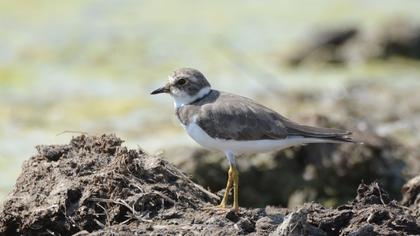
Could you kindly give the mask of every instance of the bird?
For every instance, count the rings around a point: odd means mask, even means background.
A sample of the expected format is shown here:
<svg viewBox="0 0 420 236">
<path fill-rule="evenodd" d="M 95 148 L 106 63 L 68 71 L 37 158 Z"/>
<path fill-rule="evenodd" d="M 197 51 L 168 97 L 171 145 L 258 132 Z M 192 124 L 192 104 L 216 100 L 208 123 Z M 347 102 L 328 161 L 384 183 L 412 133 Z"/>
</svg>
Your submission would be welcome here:
<svg viewBox="0 0 420 236">
<path fill-rule="evenodd" d="M 308 126 L 292 121 L 275 111 L 248 98 L 238 95 L 213 89 L 205 76 L 199 70 L 191 68 L 181 68 L 174 71 L 168 78 L 168 82 L 163 86 L 151 92 L 152 95 L 166 93 L 173 98 L 176 116 L 190 137 L 197 143 L 207 149 L 220 151 L 224 153 L 229 163 L 229 167 L 226 188 L 222 199 L 218 207 L 227 209 L 229 195 L 233 187 L 233 202 L 232 207 L 235 212 L 239 212 L 239 174 L 236 161 L 236 157 L 240 155 L 273 151 L 278 151 L 293 146 L 314 143 L 355 143 L 351 136 L 352 132 L 346 130 Z"/>
</svg>

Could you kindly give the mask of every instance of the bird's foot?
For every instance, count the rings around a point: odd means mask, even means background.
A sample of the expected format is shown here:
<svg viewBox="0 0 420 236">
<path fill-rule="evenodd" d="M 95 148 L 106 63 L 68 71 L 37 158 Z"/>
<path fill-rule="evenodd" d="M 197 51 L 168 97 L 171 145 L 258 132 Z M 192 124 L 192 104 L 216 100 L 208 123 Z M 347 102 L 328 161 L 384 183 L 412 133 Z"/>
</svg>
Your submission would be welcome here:
<svg viewBox="0 0 420 236">
<path fill-rule="evenodd" d="M 226 203 L 222 201 L 217 207 L 222 208 L 227 208 Z"/>
<path fill-rule="evenodd" d="M 221 204 L 214 206 L 215 205 L 210 206 L 206 206 L 202 209 L 205 211 L 210 213 L 223 214 L 233 211 L 235 213 L 239 213 L 239 207 L 233 207 L 231 208 L 226 206 L 226 204 Z"/>
<path fill-rule="evenodd" d="M 211 206 L 207 206 L 203 207 L 203 210 L 208 213 L 217 214 L 223 214 L 227 212 L 228 212 L 229 209 L 220 205 L 213 205 Z"/>
</svg>

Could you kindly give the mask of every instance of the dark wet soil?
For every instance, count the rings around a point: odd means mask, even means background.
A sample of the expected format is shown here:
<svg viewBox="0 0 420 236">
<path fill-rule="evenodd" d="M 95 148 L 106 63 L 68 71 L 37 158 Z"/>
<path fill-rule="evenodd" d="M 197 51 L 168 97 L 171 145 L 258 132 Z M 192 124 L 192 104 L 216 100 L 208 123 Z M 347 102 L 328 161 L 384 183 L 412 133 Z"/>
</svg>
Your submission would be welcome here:
<svg viewBox="0 0 420 236">
<path fill-rule="evenodd" d="M 239 213 L 212 208 L 219 201 L 219 197 L 193 182 L 182 172 L 169 163 L 155 156 L 151 156 L 141 150 L 129 150 L 121 145 L 123 141 L 114 135 L 105 135 L 97 137 L 83 135 L 73 138 L 68 145 L 37 146 L 38 153 L 25 162 L 20 175 L 13 190 L 3 203 L 0 212 L 0 235 L 134 235 L 235 235 L 240 234 L 265 235 L 420 235 L 420 224 L 416 209 L 418 205 L 418 185 L 412 184 L 405 188 L 405 192 L 415 196 L 404 197 L 403 205 L 391 199 L 388 193 L 375 182 L 371 184 L 361 184 L 354 194 L 355 198 L 348 203 L 336 208 L 327 208 L 315 203 L 308 203 L 296 209 L 290 209 L 273 207 L 241 209 Z"/>
</svg>

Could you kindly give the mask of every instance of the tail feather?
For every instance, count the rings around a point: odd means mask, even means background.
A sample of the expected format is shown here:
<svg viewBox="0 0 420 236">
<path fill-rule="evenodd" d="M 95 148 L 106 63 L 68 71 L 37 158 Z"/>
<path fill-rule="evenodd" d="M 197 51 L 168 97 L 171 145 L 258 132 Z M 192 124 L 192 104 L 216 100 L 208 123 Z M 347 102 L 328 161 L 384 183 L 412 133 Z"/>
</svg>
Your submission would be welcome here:
<svg viewBox="0 0 420 236">
<path fill-rule="evenodd" d="M 326 140 L 341 142 L 352 143 L 362 144 L 362 142 L 354 140 L 352 137 L 348 136 L 335 136 L 337 137 L 327 138 L 320 138 Z"/>
<path fill-rule="evenodd" d="M 310 138 L 316 138 L 321 139 L 327 141 L 339 142 L 360 143 L 360 142 L 353 140 L 351 136 L 352 132 L 351 131 L 329 128 L 316 127 L 310 126 L 302 125 L 292 122 L 287 122 L 286 127 L 289 135 L 294 136 L 298 136 Z"/>
</svg>

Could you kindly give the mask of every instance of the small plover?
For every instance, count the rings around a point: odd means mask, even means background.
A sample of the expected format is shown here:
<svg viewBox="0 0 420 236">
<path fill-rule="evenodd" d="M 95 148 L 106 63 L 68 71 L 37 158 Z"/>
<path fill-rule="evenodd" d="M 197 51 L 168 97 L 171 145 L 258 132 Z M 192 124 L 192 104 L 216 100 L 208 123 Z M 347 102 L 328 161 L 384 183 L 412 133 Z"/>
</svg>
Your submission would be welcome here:
<svg viewBox="0 0 420 236">
<path fill-rule="evenodd" d="M 292 146 L 313 143 L 337 143 L 354 142 L 350 136 L 352 132 L 344 130 L 308 126 L 299 124 L 288 119 L 271 109 L 259 104 L 248 98 L 233 94 L 212 89 L 209 82 L 202 73 L 195 69 L 189 68 L 182 68 L 173 72 L 166 85 L 151 92 L 151 94 L 169 93 L 173 98 L 177 117 L 191 138 L 204 147 L 208 149 L 223 151 L 229 162 L 228 179 L 224 196 L 219 206 L 226 209 L 229 192 L 233 186 L 234 191 L 233 196 L 233 207 L 234 211 L 239 211 L 238 198 L 238 185 L 239 177 L 236 165 L 235 156 L 242 154 L 265 152 L 279 150 Z"/>
</svg>

